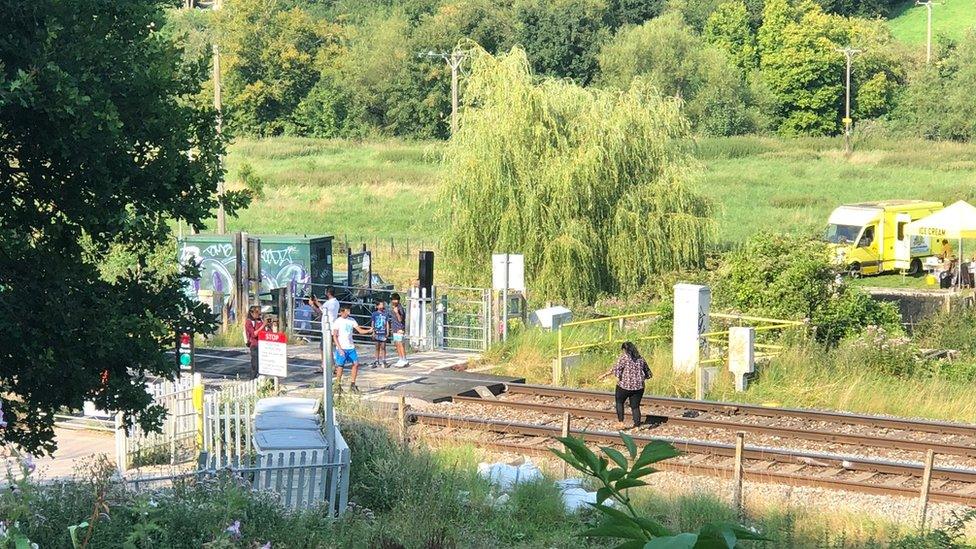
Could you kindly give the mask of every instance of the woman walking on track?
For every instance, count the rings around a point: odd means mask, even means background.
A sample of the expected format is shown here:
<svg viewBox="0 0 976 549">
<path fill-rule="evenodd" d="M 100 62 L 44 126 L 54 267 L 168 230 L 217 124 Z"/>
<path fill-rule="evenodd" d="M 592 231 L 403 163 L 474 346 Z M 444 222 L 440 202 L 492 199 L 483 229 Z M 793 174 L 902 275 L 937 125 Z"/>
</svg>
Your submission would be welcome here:
<svg viewBox="0 0 976 549">
<path fill-rule="evenodd" d="M 622 344 L 622 351 L 615 365 L 599 379 L 605 379 L 614 375 L 618 380 L 615 391 L 616 414 L 619 422 L 624 423 L 624 401 L 629 400 L 634 427 L 638 427 L 642 422 L 642 417 L 640 411 L 640 402 L 644 394 L 645 382 L 652 375 L 648 366 L 633 343 L 628 341 Z"/>
</svg>

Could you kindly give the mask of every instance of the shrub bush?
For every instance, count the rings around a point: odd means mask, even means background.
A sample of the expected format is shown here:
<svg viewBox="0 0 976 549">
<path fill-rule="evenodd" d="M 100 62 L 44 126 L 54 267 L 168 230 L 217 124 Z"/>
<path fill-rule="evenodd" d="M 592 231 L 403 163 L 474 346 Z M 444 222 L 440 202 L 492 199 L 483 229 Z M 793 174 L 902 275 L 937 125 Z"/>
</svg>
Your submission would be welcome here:
<svg viewBox="0 0 976 549">
<path fill-rule="evenodd" d="M 837 350 L 838 355 L 837 360 L 842 363 L 855 364 L 881 373 L 903 377 L 911 377 L 930 372 L 930 364 L 921 357 L 918 349 L 909 338 L 901 334 L 893 334 L 882 328 L 870 326 L 861 335 L 842 341 Z"/>
<path fill-rule="evenodd" d="M 830 261 L 826 244 L 808 237 L 759 233 L 727 256 L 717 275 L 716 301 L 719 305 L 743 312 L 785 319 L 809 319 L 817 329 L 816 334 L 818 340 L 831 344 L 858 333 L 868 326 L 880 326 L 895 333 L 900 333 L 900 317 L 894 304 L 877 302 L 856 288 L 838 282 L 838 272 Z"/>
</svg>

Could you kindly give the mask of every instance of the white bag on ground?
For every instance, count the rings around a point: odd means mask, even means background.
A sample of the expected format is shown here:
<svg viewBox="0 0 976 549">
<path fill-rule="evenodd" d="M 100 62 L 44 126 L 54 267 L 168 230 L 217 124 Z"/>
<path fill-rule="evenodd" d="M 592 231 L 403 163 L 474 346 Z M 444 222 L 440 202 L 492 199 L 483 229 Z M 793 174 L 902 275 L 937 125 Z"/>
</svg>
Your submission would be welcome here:
<svg viewBox="0 0 976 549">
<path fill-rule="evenodd" d="M 489 480 L 489 482 L 503 492 L 509 490 L 517 484 L 537 480 L 543 478 L 541 471 L 529 460 L 517 466 L 498 462 L 490 464 L 481 462 L 478 466 L 478 472 L 480 476 Z"/>
<path fill-rule="evenodd" d="M 555 482 L 560 491 L 565 507 L 568 512 L 575 512 L 588 507 L 592 504 L 596 504 L 596 492 L 592 492 L 588 491 L 583 488 L 583 480 L 578 478 L 571 478 Z"/>
</svg>

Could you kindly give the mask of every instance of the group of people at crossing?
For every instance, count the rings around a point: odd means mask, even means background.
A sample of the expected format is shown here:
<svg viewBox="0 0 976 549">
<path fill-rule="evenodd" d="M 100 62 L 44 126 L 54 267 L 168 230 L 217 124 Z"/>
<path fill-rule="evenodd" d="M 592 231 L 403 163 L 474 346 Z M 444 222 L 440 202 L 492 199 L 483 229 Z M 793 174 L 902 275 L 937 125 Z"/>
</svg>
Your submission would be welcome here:
<svg viewBox="0 0 976 549">
<path fill-rule="evenodd" d="M 345 367 L 351 367 L 350 390 L 357 393 L 356 379 L 360 365 L 353 334 L 370 335 L 376 356 L 369 366 L 373 368 L 392 366 L 387 359 L 387 345 L 392 342 L 398 358 L 393 367 L 404 368 L 410 365 L 407 359 L 404 339 L 406 328 L 406 312 L 397 293 L 391 293 L 389 307 L 383 299 L 377 300 L 367 326 L 361 326 L 353 316 L 349 306 L 340 303 L 336 297 L 334 288 L 330 286 L 325 289 L 325 300 L 321 301 L 313 294 L 306 297 L 295 311 L 295 328 L 297 333 L 307 336 L 322 334 L 322 328 L 329 327 L 331 331 L 336 384 L 341 388 L 341 381 Z M 251 374 L 254 379 L 258 374 L 258 357 L 257 348 L 258 332 L 269 327 L 268 320 L 262 320 L 259 306 L 250 307 L 245 324 L 245 338 L 251 353 Z"/>
<path fill-rule="evenodd" d="M 341 391 L 341 381 L 345 365 L 351 367 L 350 388 L 351 392 L 358 392 L 356 381 L 360 364 L 353 337 L 354 333 L 365 335 L 372 335 L 375 349 L 375 360 L 369 365 L 373 368 L 382 367 L 386 368 L 390 367 L 387 357 L 387 344 L 392 342 L 399 358 L 393 366 L 402 368 L 409 366 L 406 356 L 404 341 L 406 322 L 405 311 L 400 301 L 400 296 L 395 292 L 391 297 L 389 310 L 383 300 L 377 301 L 368 326 L 361 326 L 351 315 L 350 307 L 344 305 L 339 308 L 339 316 L 331 322 L 335 364 L 335 381 L 337 388 Z"/>
</svg>

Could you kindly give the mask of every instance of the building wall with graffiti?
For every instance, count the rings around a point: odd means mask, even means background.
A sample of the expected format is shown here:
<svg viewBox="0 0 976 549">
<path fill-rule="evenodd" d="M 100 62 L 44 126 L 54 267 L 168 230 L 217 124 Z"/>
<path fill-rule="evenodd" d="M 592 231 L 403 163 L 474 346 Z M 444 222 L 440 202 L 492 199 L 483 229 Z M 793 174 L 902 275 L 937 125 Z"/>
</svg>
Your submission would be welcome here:
<svg viewBox="0 0 976 549">
<path fill-rule="evenodd" d="M 310 238 L 300 237 L 289 239 L 282 237 L 261 238 L 261 292 L 277 288 L 285 287 L 294 282 L 298 289 L 312 283 L 331 283 L 331 237 Z M 232 236 L 195 235 L 181 240 L 179 247 L 179 260 L 182 265 L 191 261 L 200 267 L 200 278 L 193 280 L 193 291 L 210 290 L 232 296 L 235 291 L 235 252 Z M 329 280 L 321 280 L 325 276 Z"/>
</svg>

